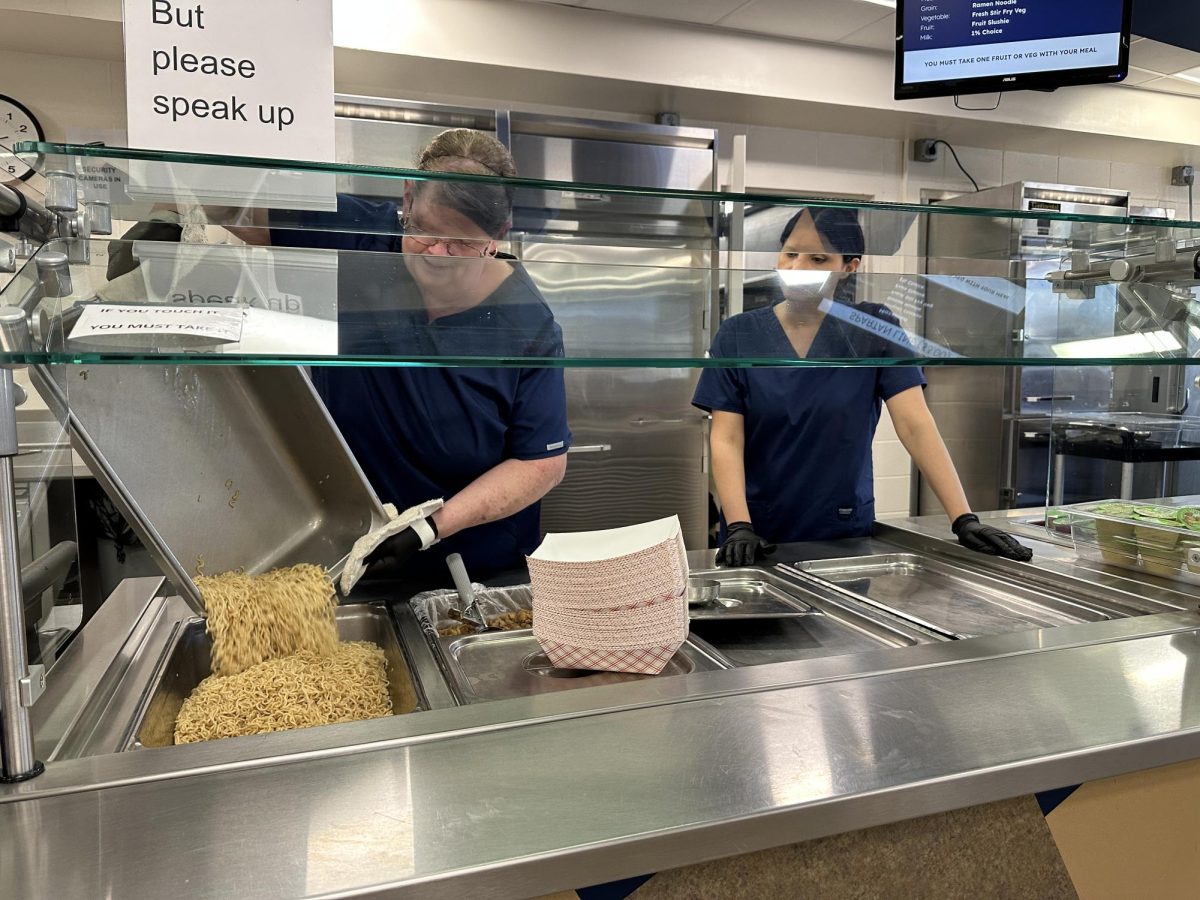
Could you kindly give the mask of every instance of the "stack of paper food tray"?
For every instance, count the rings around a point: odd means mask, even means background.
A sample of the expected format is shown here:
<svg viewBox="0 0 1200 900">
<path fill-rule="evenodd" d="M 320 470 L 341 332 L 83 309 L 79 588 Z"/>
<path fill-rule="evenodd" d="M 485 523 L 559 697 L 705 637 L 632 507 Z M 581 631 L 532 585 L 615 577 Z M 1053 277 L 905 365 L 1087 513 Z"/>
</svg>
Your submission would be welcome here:
<svg viewBox="0 0 1200 900">
<path fill-rule="evenodd" d="M 533 633 L 549 659 L 556 667 L 659 674 L 687 638 L 689 621 L 686 597 L 688 569 L 678 516 L 643 524 L 603 531 L 548 535 L 528 561 L 533 594 Z"/>
</svg>

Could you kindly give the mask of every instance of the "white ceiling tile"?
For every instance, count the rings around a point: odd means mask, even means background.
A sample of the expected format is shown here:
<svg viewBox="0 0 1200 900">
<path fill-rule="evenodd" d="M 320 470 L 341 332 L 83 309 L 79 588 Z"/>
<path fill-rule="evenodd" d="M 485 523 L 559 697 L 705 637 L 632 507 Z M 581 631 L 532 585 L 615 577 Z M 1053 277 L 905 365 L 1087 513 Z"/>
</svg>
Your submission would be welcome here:
<svg viewBox="0 0 1200 900">
<path fill-rule="evenodd" d="M 754 0 L 717 22 L 720 26 L 780 36 L 827 42 L 836 42 L 885 18 L 891 18 L 894 14 L 882 6 L 857 0 Z"/>
<path fill-rule="evenodd" d="M 661 19 L 708 24 L 713 24 L 745 4 L 746 0 L 590 0 L 586 3 L 589 8 L 625 14 Z"/>
<path fill-rule="evenodd" d="M 1136 84 L 1123 83 L 1126 86 L 1140 90 L 1156 90 L 1159 84 L 1168 78 L 1165 76 L 1158 76 L 1152 79 Z"/>
<path fill-rule="evenodd" d="M 1131 64 L 1141 69 L 1166 75 L 1171 75 L 1200 65 L 1200 53 L 1146 39 L 1135 42 L 1131 47 Z"/>
<path fill-rule="evenodd" d="M 841 39 L 841 43 L 853 46 L 884 50 L 894 50 L 896 43 L 895 15 L 886 15 L 885 17 L 870 25 L 856 31 Z"/>
<path fill-rule="evenodd" d="M 1200 96 L 1200 83 L 1177 78 L 1162 78 L 1151 85 L 1152 89 L 1157 91 L 1188 96 Z"/>
<path fill-rule="evenodd" d="M 1121 83 L 1132 86 L 1144 84 L 1162 77 L 1159 73 L 1137 68 L 1131 66 L 1127 78 Z"/>
</svg>

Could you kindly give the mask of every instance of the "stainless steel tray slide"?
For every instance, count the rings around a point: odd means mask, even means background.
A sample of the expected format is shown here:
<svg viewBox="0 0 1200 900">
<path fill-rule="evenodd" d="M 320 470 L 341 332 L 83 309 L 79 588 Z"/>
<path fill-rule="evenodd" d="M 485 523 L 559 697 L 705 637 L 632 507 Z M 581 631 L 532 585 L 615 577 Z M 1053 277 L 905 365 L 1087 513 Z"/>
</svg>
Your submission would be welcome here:
<svg viewBox="0 0 1200 900">
<path fill-rule="evenodd" d="M 185 624 L 166 657 L 153 689 L 133 723 L 122 749 L 173 746 L 175 721 L 183 702 L 200 682 L 211 673 L 211 640 L 206 632 L 203 620 L 194 619 Z M 424 708 L 393 624 L 384 605 L 352 604 L 339 607 L 336 614 L 339 637 L 346 641 L 368 641 L 381 647 L 385 652 L 393 714 L 409 713 Z"/>
<path fill-rule="evenodd" d="M 799 618 L 746 619 L 723 622 L 711 620 L 693 623 L 692 636 L 701 638 L 739 667 L 845 655 L 893 647 L 915 646 L 923 640 L 865 622 L 855 625 L 843 618 L 822 612 Z"/>
<path fill-rule="evenodd" d="M 199 613 L 202 607 L 191 577 L 201 565 L 208 574 L 241 568 L 251 573 L 306 561 L 337 570 L 356 538 L 385 517 L 379 503 L 302 369 L 292 366 L 250 367 L 214 366 L 100 365 L 39 368 L 31 373 L 47 402 L 60 406 L 69 423 L 79 453 L 168 576 Z"/>
<path fill-rule="evenodd" d="M 790 583 L 767 571 L 751 568 L 702 570 L 690 573 L 693 578 L 717 581 L 720 585 L 718 600 L 709 604 L 691 606 L 688 613 L 692 621 L 713 620 L 781 618 L 799 617 L 811 614 L 814 608 L 789 591 Z"/>
<path fill-rule="evenodd" d="M 624 683 L 729 668 L 710 647 L 693 638 L 687 640 L 659 675 L 554 668 L 541 650 L 530 629 L 441 638 L 439 650 L 447 669 L 452 689 L 464 703 L 523 697 L 580 688 Z"/>
<path fill-rule="evenodd" d="M 804 659 L 844 655 L 890 647 L 906 647 L 937 640 L 880 614 L 874 614 L 853 601 L 837 602 L 837 598 L 817 594 L 768 570 L 756 569 L 716 569 L 691 573 L 696 577 L 721 582 L 721 596 L 737 596 L 742 586 L 757 583 L 770 587 L 773 594 L 787 599 L 777 602 L 792 604 L 791 609 L 804 609 L 803 613 L 741 617 L 735 615 L 693 616 L 691 633 L 704 640 L 737 666 L 751 666 Z"/>
<path fill-rule="evenodd" d="M 948 637 L 963 638 L 1110 619 L 1108 614 L 1065 597 L 919 555 L 898 553 L 797 563 L 794 567 L 817 582 L 851 594 L 868 604 Z"/>
</svg>

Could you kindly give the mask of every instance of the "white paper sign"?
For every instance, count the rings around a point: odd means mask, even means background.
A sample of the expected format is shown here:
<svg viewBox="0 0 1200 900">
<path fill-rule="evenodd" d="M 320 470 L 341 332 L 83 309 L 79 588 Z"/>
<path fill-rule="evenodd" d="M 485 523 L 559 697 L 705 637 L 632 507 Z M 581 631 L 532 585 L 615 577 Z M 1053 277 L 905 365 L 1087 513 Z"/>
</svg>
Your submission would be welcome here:
<svg viewBox="0 0 1200 900">
<path fill-rule="evenodd" d="M 336 322 L 310 317 L 252 308 L 243 310 L 245 318 L 240 340 L 236 343 L 225 343 L 214 349 L 218 353 L 274 356 L 322 357 L 338 355 L 338 327 Z"/>
<path fill-rule="evenodd" d="M 202 0 L 188 3 L 175 0 L 123 0 L 127 85 L 128 139 L 131 146 L 174 151 L 325 161 L 334 161 L 332 0 Z"/>
<path fill-rule="evenodd" d="M 97 338 L 116 344 L 131 336 L 152 337 L 167 335 L 193 338 L 203 342 L 225 343 L 240 341 L 244 317 L 244 310 L 207 307 L 165 307 L 137 305 L 118 305 L 98 304 L 86 306 L 71 331 L 71 340 L 95 343 Z"/>
</svg>

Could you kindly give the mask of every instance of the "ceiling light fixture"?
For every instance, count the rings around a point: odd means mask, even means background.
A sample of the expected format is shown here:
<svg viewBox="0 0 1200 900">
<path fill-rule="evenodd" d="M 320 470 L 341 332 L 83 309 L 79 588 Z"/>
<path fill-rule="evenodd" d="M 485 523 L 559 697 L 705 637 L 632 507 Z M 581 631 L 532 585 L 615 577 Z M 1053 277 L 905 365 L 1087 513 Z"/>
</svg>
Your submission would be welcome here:
<svg viewBox="0 0 1200 900">
<path fill-rule="evenodd" d="M 1071 341 L 1052 345 L 1052 351 L 1057 358 L 1096 359 L 1121 359 L 1145 356 L 1169 356 L 1184 349 L 1179 340 L 1166 330 L 1153 332 L 1134 333 L 1109 337 Z"/>
<path fill-rule="evenodd" d="M 1200 85 L 1200 67 L 1196 67 L 1176 73 L 1172 77 Z"/>
<path fill-rule="evenodd" d="M 892 9 L 896 9 L 896 0 L 860 0 L 860 2 L 870 3 L 870 4 L 887 7 Z"/>
</svg>

